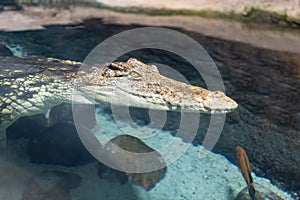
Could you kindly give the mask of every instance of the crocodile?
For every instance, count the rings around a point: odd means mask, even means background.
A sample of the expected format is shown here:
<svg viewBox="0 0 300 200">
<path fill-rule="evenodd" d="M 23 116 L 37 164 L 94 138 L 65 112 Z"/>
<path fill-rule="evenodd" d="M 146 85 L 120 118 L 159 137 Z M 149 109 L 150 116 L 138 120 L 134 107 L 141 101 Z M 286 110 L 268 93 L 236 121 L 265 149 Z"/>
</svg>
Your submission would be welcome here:
<svg viewBox="0 0 300 200">
<path fill-rule="evenodd" d="M 51 58 L 23 57 L 5 56 L 7 57 L 0 57 L 0 83 L 1 87 L 0 94 L 0 132 L 1 144 L 6 143 L 6 129 L 16 121 L 20 117 L 25 116 L 29 116 L 45 112 L 50 108 L 61 103 L 68 103 L 72 102 L 79 103 L 96 103 L 107 102 L 120 105 L 152 109 L 163 110 L 195 112 L 214 113 L 225 113 L 237 108 L 238 104 L 232 99 L 220 91 L 210 91 L 201 87 L 191 85 L 171 79 L 160 74 L 160 73 L 155 65 L 148 65 L 136 59 L 131 58 L 126 62 L 115 62 L 104 64 L 97 64 L 89 65 L 78 62 Z"/>
</svg>

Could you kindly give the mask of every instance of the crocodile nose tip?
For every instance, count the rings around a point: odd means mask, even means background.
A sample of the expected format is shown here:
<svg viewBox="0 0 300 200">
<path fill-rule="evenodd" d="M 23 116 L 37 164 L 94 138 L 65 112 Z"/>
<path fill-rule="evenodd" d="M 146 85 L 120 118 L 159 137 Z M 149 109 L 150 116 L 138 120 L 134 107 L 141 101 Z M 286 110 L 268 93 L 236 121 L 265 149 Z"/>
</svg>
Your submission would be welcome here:
<svg viewBox="0 0 300 200">
<path fill-rule="evenodd" d="M 238 103 L 234 100 L 227 96 L 225 98 L 225 103 L 227 106 L 226 105 L 227 109 L 228 109 L 232 110 L 237 108 L 238 107 Z"/>
<path fill-rule="evenodd" d="M 232 103 L 231 104 L 231 109 L 236 109 L 238 107 L 238 103 L 235 101 L 231 99 Z"/>
</svg>

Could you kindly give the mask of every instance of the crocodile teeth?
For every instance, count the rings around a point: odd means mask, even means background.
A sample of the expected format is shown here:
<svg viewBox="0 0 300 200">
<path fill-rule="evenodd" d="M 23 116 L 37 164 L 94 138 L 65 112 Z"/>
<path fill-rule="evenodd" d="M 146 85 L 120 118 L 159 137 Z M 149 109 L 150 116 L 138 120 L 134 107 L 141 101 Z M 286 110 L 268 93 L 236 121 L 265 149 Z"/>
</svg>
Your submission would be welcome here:
<svg viewBox="0 0 300 200">
<path fill-rule="evenodd" d="M 177 106 L 171 106 L 171 110 L 177 110 Z"/>
<path fill-rule="evenodd" d="M 215 114 L 224 114 L 229 112 L 231 110 L 229 109 L 226 109 L 222 110 L 211 110 L 209 111 L 213 114 L 217 113 Z"/>
</svg>

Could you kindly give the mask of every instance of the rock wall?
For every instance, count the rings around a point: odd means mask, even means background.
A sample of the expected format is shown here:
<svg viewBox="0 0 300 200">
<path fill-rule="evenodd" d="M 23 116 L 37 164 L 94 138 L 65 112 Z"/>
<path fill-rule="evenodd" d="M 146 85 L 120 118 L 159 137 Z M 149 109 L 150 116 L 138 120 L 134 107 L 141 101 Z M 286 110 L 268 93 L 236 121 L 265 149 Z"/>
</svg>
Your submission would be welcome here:
<svg viewBox="0 0 300 200">
<path fill-rule="evenodd" d="M 214 11 L 224 13 L 234 13 L 247 15 L 253 9 L 258 9 L 269 12 L 272 12 L 285 15 L 292 18 L 300 19 L 300 0 L 234 0 L 223 2 L 225 1 L 215 0 L 163 0 L 165 1 L 157 0 L 150 1 L 138 0 L 126 0 L 128 1 L 118 0 L 113 1 L 107 0 L 98 0 L 96 1 L 109 6 L 122 7 L 127 7 L 161 9 L 167 9 L 180 10 L 184 9 L 196 11 Z"/>
<path fill-rule="evenodd" d="M 215 38 L 204 37 L 199 34 L 188 32 L 184 32 L 191 36 L 199 42 L 205 48 L 216 63 L 222 76 L 226 90 L 226 94 L 236 100 L 239 104 L 238 109 L 228 114 L 227 115 L 226 122 L 221 136 L 213 151 L 226 155 L 229 160 L 236 163 L 235 147 L 239 145 L 245 148 L 253 165 L 255 171 L 258 175 L 270 178 L 272 182 L 281 187 L 290 190 L 299 191 L 300 187 L 299 181 L 300 177 L 300 94 L 300 55 L 295 53 L 290 53 L 259 48 L 242 43 L 222 40 Z M 190 65 L 184 61 L 164 52 L 158 51 L 156 56 L 148 56 L 156 52 L 134 52 L 131 54 L 146 62 L 163 63 L 173 67 L 188 78 L 189 82 L 197 85 L 206 86 L 195 73 Z M 194 145 L 201 144 L 206 133 L 210 118 L 210 115 L 201 115 L 198 133 L 194 141 Z M 181 119 L 179 113 L 169 112 L 167 121 L 163 129 L 172 131 L 175 134 Z M 150 118 L 142 117 L 148 113 L 136 114 L 139 112 L 135 113 L 137 119 L 145 119 L 145 124 L 149 123 Z"/>
<path fill-rule="evenodd" d="M 279 185 L 283 183 L 294 190 L 300 189 L 300 152 L 300 103 L 299 99 L 300 95 L 300 87 L 299 70 L 300 56 L 286 53 L 259 49 L 241 44 L 237 43 L 227 43 L 222 49 L 218 49 L 218 56 L 222 55 L 219 66 L 227 87 L 233 98 L 239 102 L 239 106 L 238 110 L 228 114 L 227 121 L 223 131 L 223 134 L 215 150 L 225 154 L 231 159 L 235 161 L 234 146 L 241 145 L 246 149 L 252 162 L 256 168 L 255 170 L 258 174 L 269 177 Z"/>
</svg>

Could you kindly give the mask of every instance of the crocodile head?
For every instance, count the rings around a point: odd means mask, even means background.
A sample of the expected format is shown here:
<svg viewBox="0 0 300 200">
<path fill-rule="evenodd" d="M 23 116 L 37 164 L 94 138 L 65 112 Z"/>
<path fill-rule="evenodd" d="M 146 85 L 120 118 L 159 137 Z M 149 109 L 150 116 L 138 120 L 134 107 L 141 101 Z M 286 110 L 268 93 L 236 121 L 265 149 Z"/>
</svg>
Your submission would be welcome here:
<svg viewBox="0 0 300 200">
<path fill-rule="evenodd" d="M 237 108 L 238 104 L 233 100 L 220 91 L 210 91 L 203 88 L 191 85 L 168 78 L 160 74 L 155 65 L 147 65 L 135 59 L 131 58 L 126 62 L 116 62 L 109 64 L 104 67 L 93 67 L 92 72 L 88 76 L 77 77 L 80 81 L 80 90 L 85 96 L 92 97 L 95 102 L 109 102 L 113 104 L 136 107 L 165 110 L 213 113 L 225 113 Z"/>
</svg>

